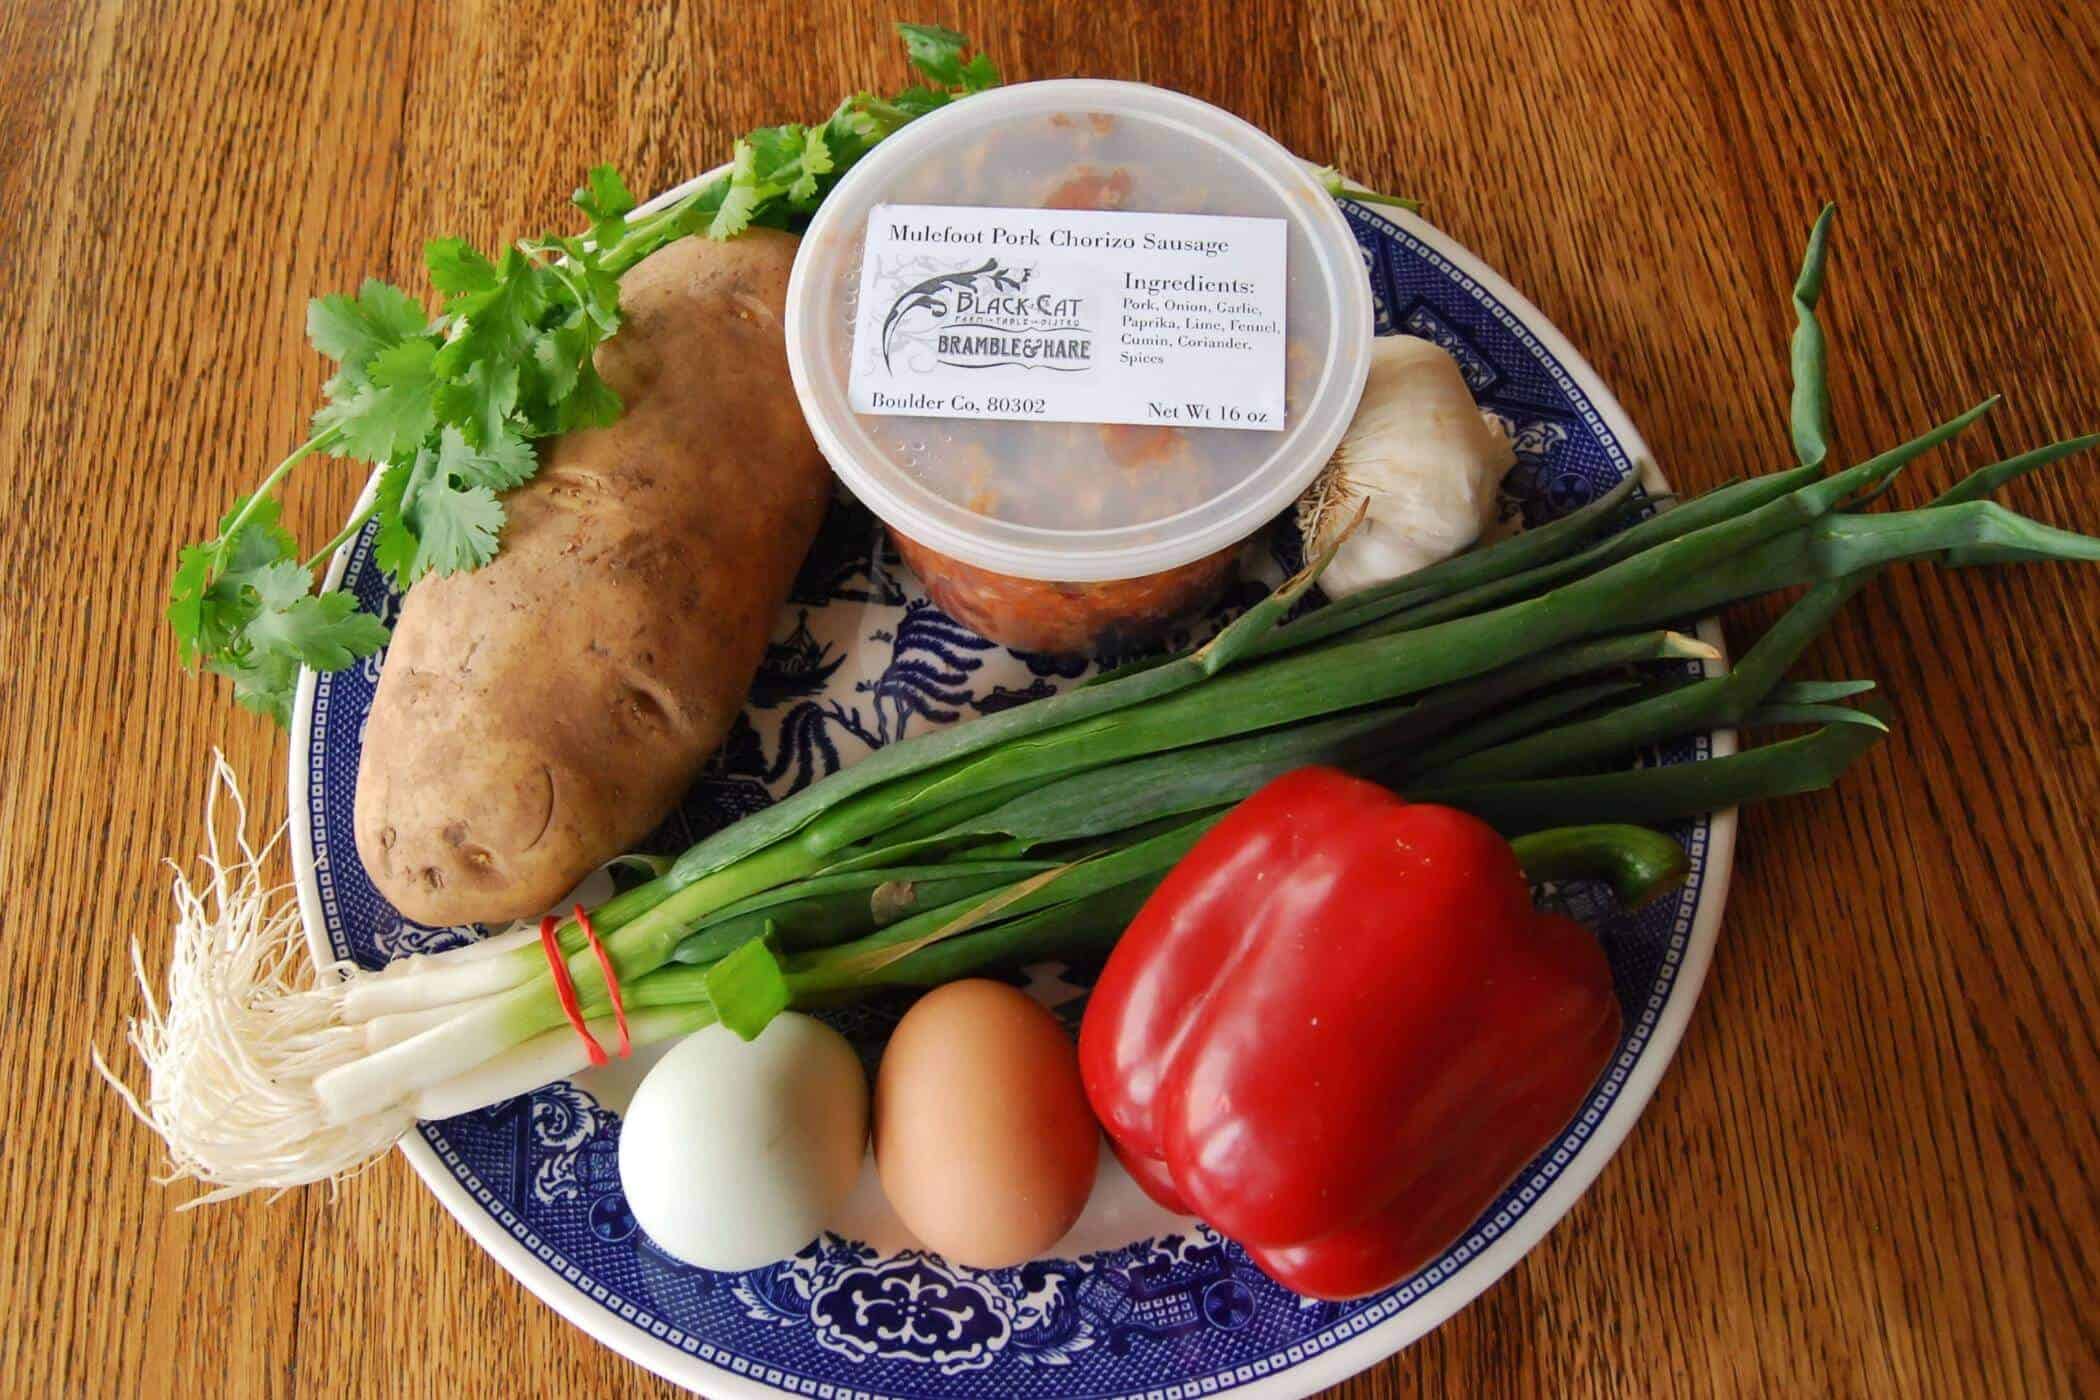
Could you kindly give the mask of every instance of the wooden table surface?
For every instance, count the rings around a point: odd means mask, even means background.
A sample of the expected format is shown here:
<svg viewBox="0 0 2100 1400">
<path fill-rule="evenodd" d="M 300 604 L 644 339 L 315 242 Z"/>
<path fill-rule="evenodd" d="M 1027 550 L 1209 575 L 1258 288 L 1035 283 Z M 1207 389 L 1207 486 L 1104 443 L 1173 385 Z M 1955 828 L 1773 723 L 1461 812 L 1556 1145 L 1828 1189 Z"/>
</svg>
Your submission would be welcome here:
<svg viewBox="0 0 2100 1400">
<path fill-rule="evenodd" d="M 284 738 L 180 670 L 159 613 L 174 553 L 300 435 L 323 372 L 300 333 L 305 300 L 375 274 L 421 288 L 420 245 L 441 232 L 489 243 L 559 222 L 582 168 L 606 158 L 652 189 L 717 162 L 744 127 L 827 111 L 843 91 L 904 77 L 885 25 L 858 3 L 169 3 L 15 0 L 0 9 L 0 643 L 0 1060 L 9 1124 L 0 1164 L 0 1390 L 57 1394 L 270 1395 L 666 1394 L 669 1388 L 560 1320 L 469 1242 L 397 1157 L 344 1191 L 175 1214 L 181 1194 L 150 1185 L 156 1145 L 89 1074 L 88 1042 L 114 1047 L 136 1002 L 126 959 L 134 935 L 157 965 L 169 939 L 163 856 L 195 852 L 208 752 L 219 745 L 273 822 L 282 816 Z M 1718 959 L 1676 1063 L 1616 1161 L 1544 1243 L 1460 1317 L 1337 1394 L 2091 1393 L 2100 1380 L 2099 912 L 2093 830 L 2100 813 L 2100 569 L 1897 573 L 1857 599 L 1806 673 L 1879 676 L 1898 719 L 1895 737 L 1830 793 L 1748 813 Z M 1424 196 L 1435 221 L 1519 285 L 1599 368 L 1678 483 L 1696 488 L 1783 461 L 1787 283 L 1817 204 L 1842 202 L 1828 305 L 1841 453 L 1889 443 L 1998 389 L 2008 400 L 1970 442 L 1897 486 L 1913 504 L 1967 463 L 2100 425 L 2100 10 L 2070 1 L 1687 6 L 1632 0 L 1561 14 L 1550 4 L 1102 3 L 928 8 L 986 44 L 1015 79 L 1081 74 L 1150 80 L 1209 98 L 1374 185 Z M 2010 503 L 2046 521 L 2100 531 L 2100 463 L 2083 461 L 2012 488 Z M 301 538 L 325 538 L 360 485 L 348 468 L 314 471 L 288 503 Z"/>
</svg>

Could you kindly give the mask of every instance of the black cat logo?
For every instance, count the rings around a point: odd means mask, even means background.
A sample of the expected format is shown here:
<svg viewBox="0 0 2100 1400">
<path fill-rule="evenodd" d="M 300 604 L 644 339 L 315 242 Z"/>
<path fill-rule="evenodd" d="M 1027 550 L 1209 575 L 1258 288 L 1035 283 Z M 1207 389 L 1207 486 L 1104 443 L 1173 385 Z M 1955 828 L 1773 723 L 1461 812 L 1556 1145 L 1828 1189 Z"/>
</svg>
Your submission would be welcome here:
<svg viewBox="0 0 2100 1400">
<path fill-rule="evenodd" d="M 976 268 L 935 276 L 910 287 L 899 296 L 884 320 L 881 341 L 885 371 L 890 370 L 893 335 L 906 316 L 915 311 L 924 311 L 935 320 L 945 319 L 951 312 L 956 294 L 982 284 L 1000 291 L 1018 293 L 1031 277 L 1034 268 L 1003 268 L 997 258 L 990 258 Z"/>
</svg>

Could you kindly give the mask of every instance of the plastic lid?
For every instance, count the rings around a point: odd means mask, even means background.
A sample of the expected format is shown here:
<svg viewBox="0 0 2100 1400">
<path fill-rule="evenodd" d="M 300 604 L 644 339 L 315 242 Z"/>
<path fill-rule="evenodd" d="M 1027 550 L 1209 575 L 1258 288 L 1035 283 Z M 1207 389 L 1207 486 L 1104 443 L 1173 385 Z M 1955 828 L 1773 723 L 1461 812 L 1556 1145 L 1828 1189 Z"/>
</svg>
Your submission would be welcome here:
<svg viewBox="0 0 2100 1400">
<path fill-rule="evenodd" d="M 1034 579 L 1089 581 L 1138 577 L 1186 564 L 1247 538 L 1303 491 L 1338 444 L 1362 393 L 1372 332 L 1372 308 L 1357 242 L 1333 200 L 1301 162 L 1256 127 L 1194 98 L 1141 84 L 1086 79 L 1014 85 L 973 96 L 916 121 L 884 142 L 839 181 L 805 235 L 788 293 L 787 349 L 801 405 L 819 446 L 848 487 L 891 527 L 932 549 L 989 570 Z M 856 414 L 847 399 L 864 235 L 871 210 L 888 203 L 1026 208 L 1066 204 L 1090 182 L 1113 184 L 1121 210 L 1281 218 L 1287 223 L 1286 418 L 1281 431 L 1117 426 Z"/>
</svg>

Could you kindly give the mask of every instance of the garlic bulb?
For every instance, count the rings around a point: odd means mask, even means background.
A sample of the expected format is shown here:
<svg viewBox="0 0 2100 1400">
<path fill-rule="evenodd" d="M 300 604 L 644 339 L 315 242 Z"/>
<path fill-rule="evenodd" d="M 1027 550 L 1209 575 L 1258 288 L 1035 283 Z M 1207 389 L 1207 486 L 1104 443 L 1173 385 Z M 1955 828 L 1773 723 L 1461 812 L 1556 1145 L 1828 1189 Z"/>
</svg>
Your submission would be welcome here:
<svg viewBox="0 0 2100 1400">
<path fill-rule="evenodd" d="M 1363 523 L 1343 542 L 1318 582 L 1333 599 L 1411 573 L 1471 546 L 1493 522 L 1498 483 L 1516 458 L 1506 434 L 1480 412 L 1455 360 L 1437 344 L 1407 335 L 1375 338 L 1365 390 L 1349 428 L 1325 470 L 1298 503 L 1297 517 L 1308 555 L 1322 549 L 1364 509 Z"/>
</svg>

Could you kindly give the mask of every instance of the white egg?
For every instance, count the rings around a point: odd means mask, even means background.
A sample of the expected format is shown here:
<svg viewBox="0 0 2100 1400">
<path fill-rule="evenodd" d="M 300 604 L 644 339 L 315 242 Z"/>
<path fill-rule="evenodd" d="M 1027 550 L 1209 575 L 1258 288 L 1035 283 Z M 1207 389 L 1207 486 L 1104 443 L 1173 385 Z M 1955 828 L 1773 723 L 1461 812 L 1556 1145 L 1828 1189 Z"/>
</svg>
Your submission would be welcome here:
<svg viewBox="0 0 2100 1400">
<path fill-rule="evenodd" d="M 676 1046 L 640 1083 L 624 1118 L 619 1147 L 621 1184 L 635 1219 L 656 1245 L 683 1262 L 719 1271 L 742 1271 L 792 1256 L 821 1232 L 853 1185 L 861 1166 L 867 1134 L 868 1094 L 865 1072 L 847 1041 L 835 1031 L 808 1016 L 785 1012 L 748 1044 L 721 1026 L 702 1030 Z"/>
</svg>

